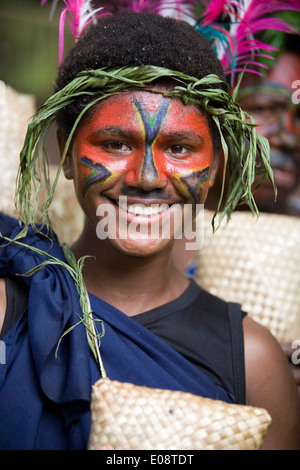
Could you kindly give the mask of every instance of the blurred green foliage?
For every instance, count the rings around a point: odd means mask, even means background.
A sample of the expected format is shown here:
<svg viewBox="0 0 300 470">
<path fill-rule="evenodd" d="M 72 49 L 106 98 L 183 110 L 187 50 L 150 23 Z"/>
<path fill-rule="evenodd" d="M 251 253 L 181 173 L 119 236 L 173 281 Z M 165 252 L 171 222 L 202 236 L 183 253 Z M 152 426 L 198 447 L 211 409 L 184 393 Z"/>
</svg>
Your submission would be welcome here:
<svg viewBox="0 0 300 470">
<path fill-rule="evenodd" d="M 53 84 L 56 77 L 58 66 L 58 33 L 59 17 L 61 6 L 59 5 L 53 19 L 50 22 L 50 9 L 52 1 L 49 0 L 45 6 L 40 7 L 40 0 L 0 0 L 0 79 L 20 92 L 34 95 L 38 103 L 43 102 L 53 91 Z M 71 35 L 66 26 L 66 50 L 72 43 Z"/>
</svg>

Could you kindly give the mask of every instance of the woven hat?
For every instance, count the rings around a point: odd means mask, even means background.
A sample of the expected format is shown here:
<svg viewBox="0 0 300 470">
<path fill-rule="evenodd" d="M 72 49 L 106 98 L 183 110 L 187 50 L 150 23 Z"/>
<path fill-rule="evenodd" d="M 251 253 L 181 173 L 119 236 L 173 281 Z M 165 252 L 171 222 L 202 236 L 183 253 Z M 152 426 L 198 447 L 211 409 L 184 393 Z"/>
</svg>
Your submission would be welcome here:
<svg viewBox="0 0 300 470">
<path fill-rule="evenodd" d="M 2 81 L 0 81 L 0 163 L 1 185 L 0 211 L 12 216 L 16 216 L 16 211 L 14 203 L 15 187 L 16 176 L 18 171 L 19 159 L 19 155 L 22 148 L 27 127 L 35 111 L 35 100 L 33 96 L 26 94 L 19 93 Z"/>
<path fill-rule="evenodd" d="M 205 211 L 205 224 L 204 246 L 198 253 L 195 279 L 204 288 L 213 294 L 226 300 L 240 303 L 243 309 L 254 319 L 269 329 L 280 343 L 289 343 L 300 336 L 300 218 L 284 215 L 261 213 L 259 218 L 254 217 L 248 212 L 234 212 L 228 223 L 222 225 L 213 235 L 210 222 L 213 212 Z"/>
<path fill-rule="evenodd" d="M 113 450 L 256 450 L 261 448 L 265 436 L 271 419 L 266 410 L 259 408 L 242 405 L 229 404 L 224 402 L 201 397 L 188 393 L 150 388 L 106 379 L 100 379 L 93 388 L 91 408 L 92 416 L 92 423 L 88 449 L 96 450 L 107 445 Z"/>
</svg>

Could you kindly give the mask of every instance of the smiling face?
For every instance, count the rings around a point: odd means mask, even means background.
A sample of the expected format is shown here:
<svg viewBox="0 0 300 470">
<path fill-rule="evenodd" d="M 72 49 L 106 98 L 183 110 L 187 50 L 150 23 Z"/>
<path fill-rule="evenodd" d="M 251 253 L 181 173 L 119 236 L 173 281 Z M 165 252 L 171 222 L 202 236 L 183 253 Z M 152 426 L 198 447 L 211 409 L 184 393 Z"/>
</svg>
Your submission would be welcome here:
<svg viewBox="0 0 300 470">
<path fill-rule="evenodd" d="M 239 102 L 244 110 L 252 114 L 257 125 L 257 131 L 269 140 L 271 151 L 271 163 L 274 173 L 275 182 L 278 188 L 278 194 L 276 203 L 274 203 L 274 191 L 267 179 L 255 194 L 256 201 L 260 210 L 298 215 L 300 212 L 295 213 L 291 203 L 294 195 L 300 193 L 300 105 L 293 102 L 292 97 L 293 91 L 292 85 L 300 76 L 300 57 L 290 53 L 284 52 L 274 66 L 268 73 L 266 77 L 261 79 L 250 74 L 246 75 L 242 83 L 240 98 Z"/>
<path fill-rule="evenodd" d="M 97 208 L 104 205 L 110 213 L 115 213 L 116 239 L 110 242 L 132 254 L 150 253 L 169 244 L 174 237 L 177 229 L 174 223 L 167 239 L 161 237 L 151 238 L 150 234 L 154 226 L 159 227 L 169 218 L 174 219 L 182 226 L 185 204 L 194 205 L 204 203 L 209 186 L 213 179 L 213 146 L 209 128 L 206 119 L 194 105 L 185 106 L 179 99 L 166 98 L 160 93 L 137 91 L 119 94 L 108 98 L 99 103 L 82 123 L 76 132 L 71 150 L 64 165 L 66 177 L 73 178 L 78 199 L 86 215 L 96 230 L 99 219 L 96 214 Z M 144 239 L 136 233 L 132 240 L 125 237 L 121 231 L 137 223 L 143 235 L 148 234 Z"/>
</svg>

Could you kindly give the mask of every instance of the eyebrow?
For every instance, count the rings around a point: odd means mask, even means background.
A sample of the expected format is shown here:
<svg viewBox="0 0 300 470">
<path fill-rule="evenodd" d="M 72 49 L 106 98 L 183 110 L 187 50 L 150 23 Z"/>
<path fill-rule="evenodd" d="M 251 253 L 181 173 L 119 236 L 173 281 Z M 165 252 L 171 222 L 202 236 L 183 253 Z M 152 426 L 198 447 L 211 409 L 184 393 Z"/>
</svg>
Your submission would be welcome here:
<svg viewBox="0 0 300 470">
<path fill-rule="evenodd" d="M 180 131 L 181 132 L 176 131 L 172 132 L 173 131 L 167 131 L 161 130 L 158 134 L 169 141 L 178 141 L 191 140 L 196 142 L 200 142 L 204 141 L 204 137 L 199 133 L 192 131 L 188 130 Z M 119 138 L 126 139 L 134 136 L 136 132 L 133 130 L 128 130 L 122 126 L 105 126 L 100 128 L 93 132 L 92 137 L 101 137 L 107 135 L 112 137 L 115 136 Z"/>
<path fill-rule="evenodd" d="M 168 140 L 181 141 L 186 139 L 195 141 L 200 142 L 204 141 L 204 137 L 199 133 L 193 131 L 185 130 L 187 131 L 177 132 L 167 132 L 161 131 L 160 134 Z"/>
<path fill-rule="evenodd" d="M 122 126 L 105 126 L 96 130 L 92 135 L 94 137 L 109 135 L 110 136 L 115 136 L 120 137 L 125 139 L 133 135 L 135 131 L 129 131 L 125 128 Z"/>
</svg>

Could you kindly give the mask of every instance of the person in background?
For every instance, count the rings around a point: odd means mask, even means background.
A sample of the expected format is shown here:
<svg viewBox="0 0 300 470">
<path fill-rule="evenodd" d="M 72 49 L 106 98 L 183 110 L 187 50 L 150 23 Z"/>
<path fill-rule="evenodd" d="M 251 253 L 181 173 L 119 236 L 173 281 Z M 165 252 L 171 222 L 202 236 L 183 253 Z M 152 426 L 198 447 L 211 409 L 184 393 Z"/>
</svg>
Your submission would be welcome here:
<svg viewBox="0 0 300 470">
<path fill-rule="evenodd" d="M 300 37 L 296 34 L 284 36 L 282 49 L 274 65 L 263 78 L 246 75 L 242 85 L 239 97 L 239 102 L 244 109 L 252 114 L 258 127 L 258 131 L 269 140 L 271 152 L 271 162 L 278 191 L 277 197 L 275 202 L 267 180 L 261 185 L 256 194 L 256 201 L 260 211 L 290 215 L 300 217 L 300 211 L 300 80 Z M 291 366 L 297 383 L 300 397 L 300 366 L 292 363 Z M 290 345 L 286 344 L 282 346 L 287 355 L 290 359 L 295 351 Z"/>
<path fill-rule="evenodd" d="M 245 111 L 251 113 L 257 126 L 257 131 L 268 139 L 271 151 L 271 163 L 278 193 L 275 201 L 274 190 L 266 179 L 255 193 L 256 202 L 260 211 L 264 212 L 300 216 L 300 36 L 296 34 L 273 33 L 275 45 L 281 37 L 281 46 L 274 61 L 268 61 L 269 67 L 262 76 L 246 72 L 242 80 L 238 96 L 238 101 Z M 221 167 L 215 185 L 209 196 L 205 205 L 209 209 L 214 210 L 217 199 L 217 190 L 221 180 Z M 300 17 L 295 14 L 299 24 L 300 25 Z M 243 210 L 244 206 L 239 206 L 238 210 Z M 294 21 L 295 27 L 298 24 Z M 274 44 L 270 39 L 269 43 Z"/>
</svg>

